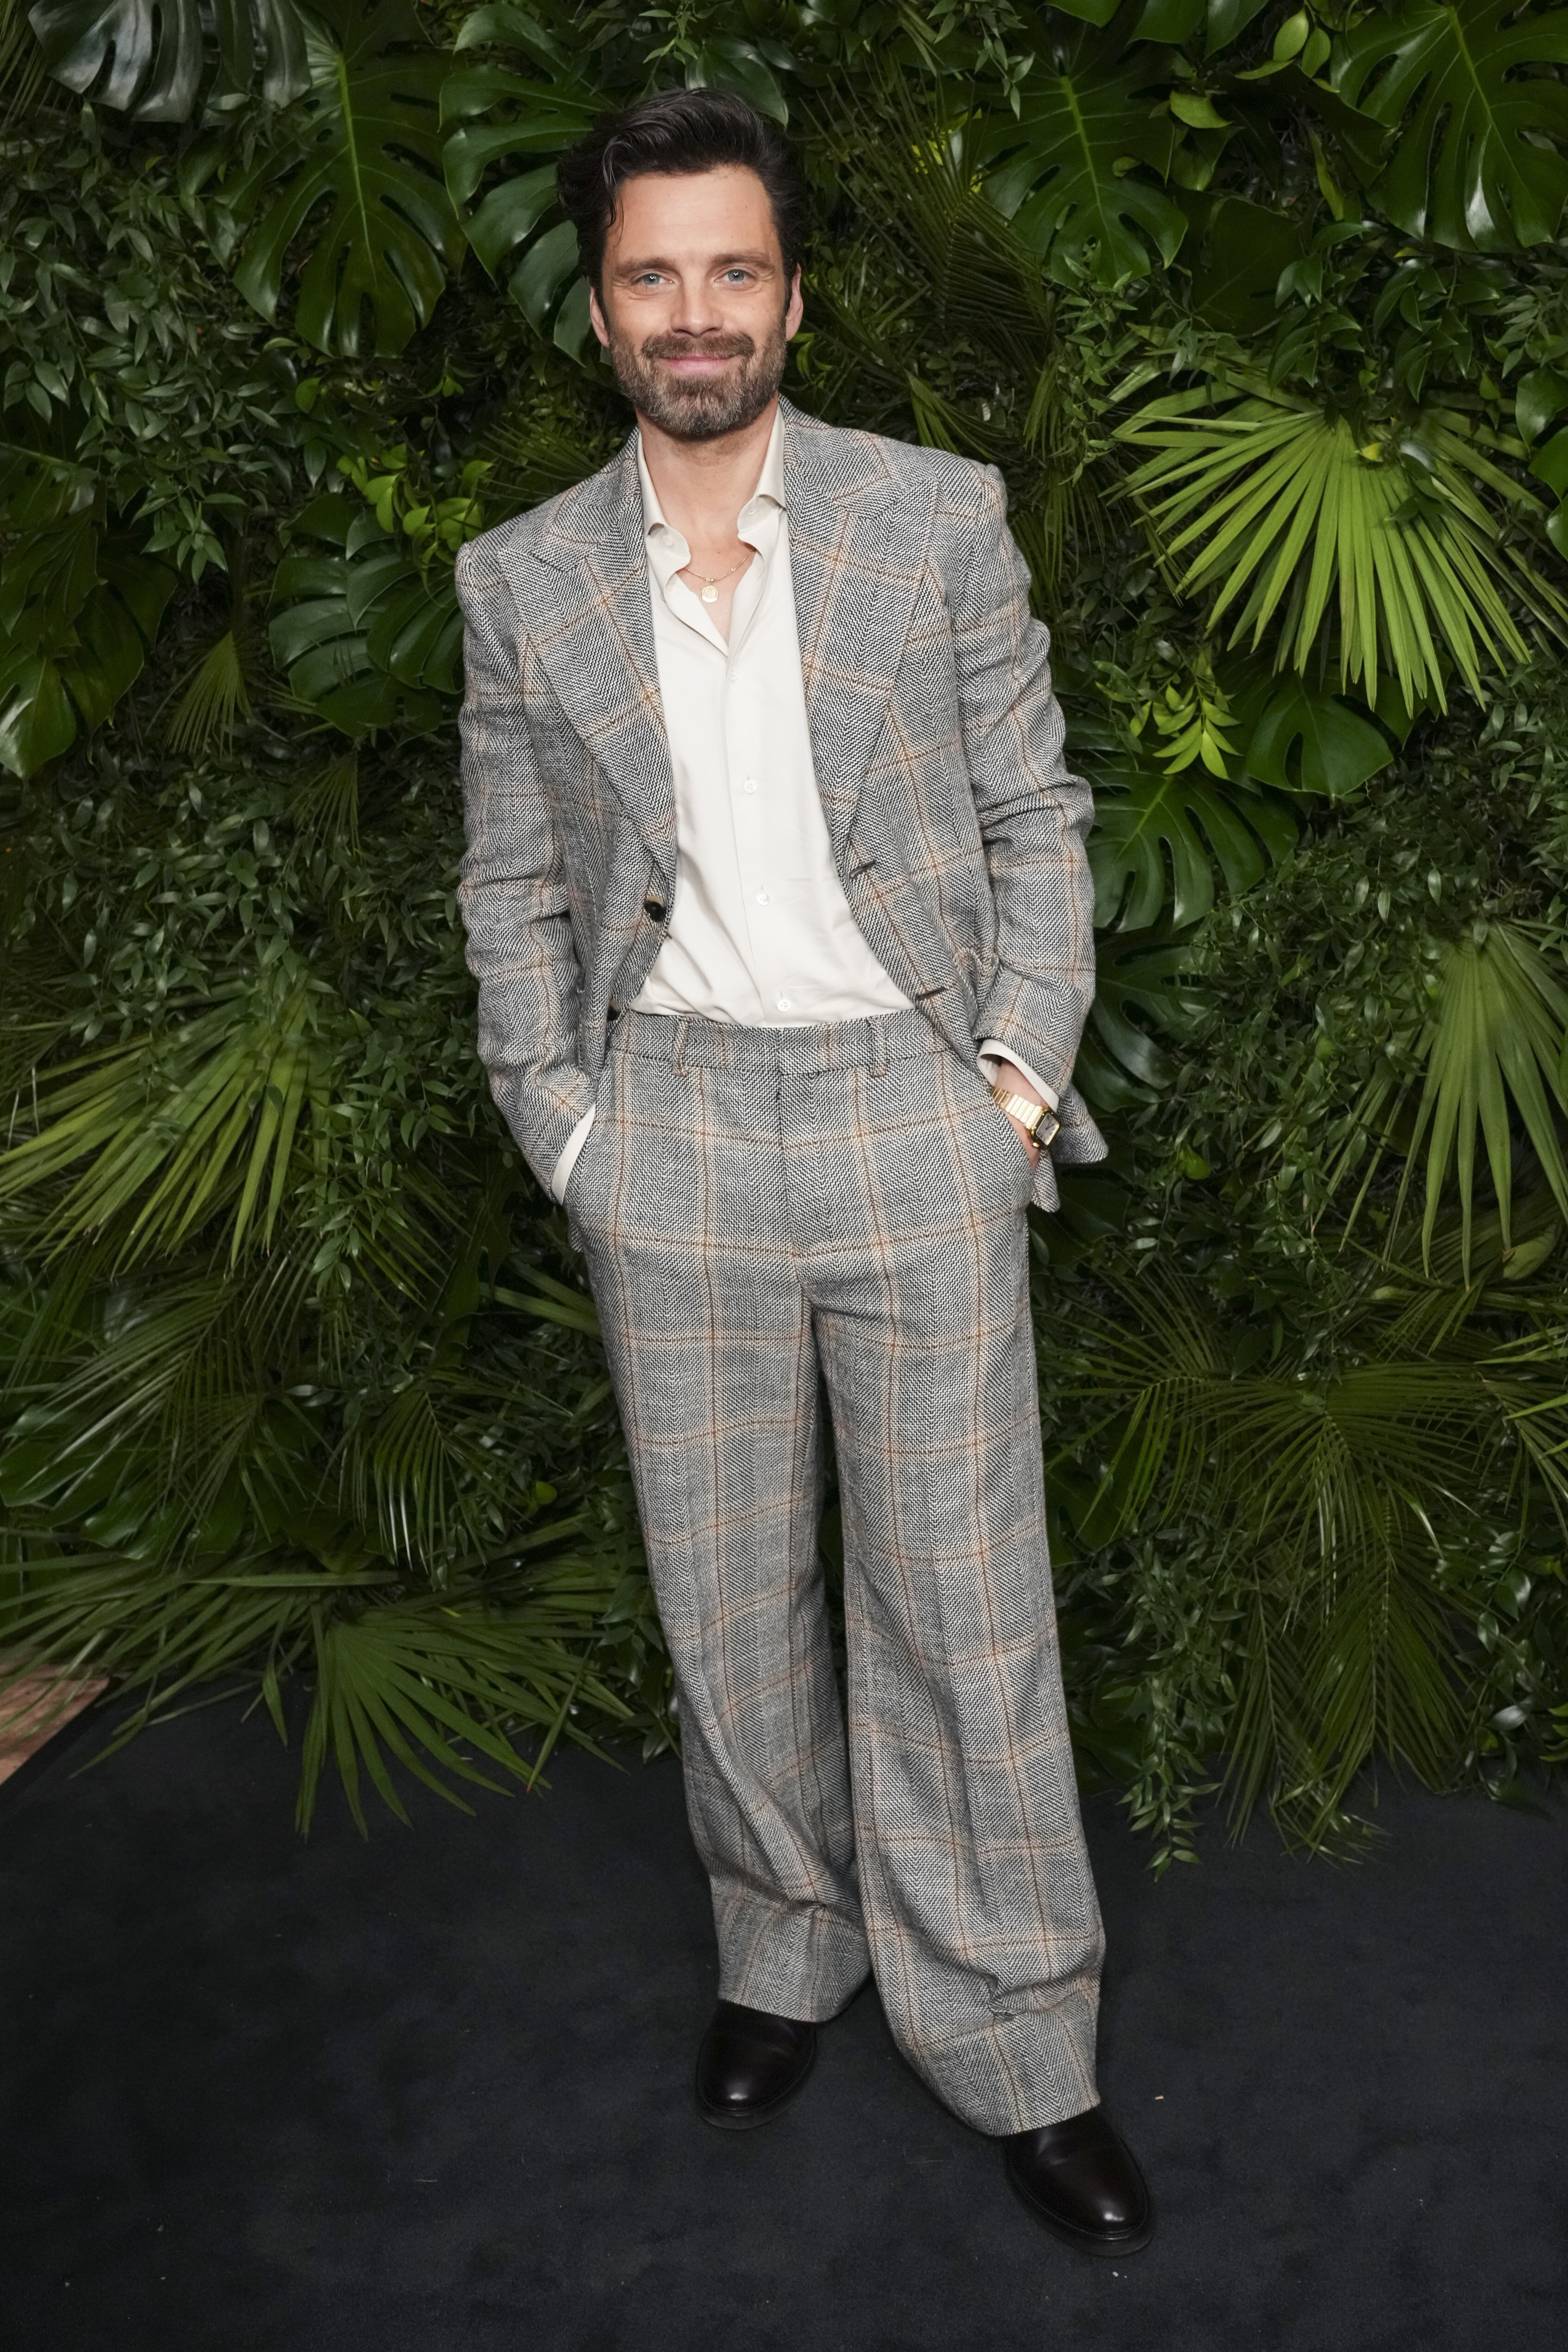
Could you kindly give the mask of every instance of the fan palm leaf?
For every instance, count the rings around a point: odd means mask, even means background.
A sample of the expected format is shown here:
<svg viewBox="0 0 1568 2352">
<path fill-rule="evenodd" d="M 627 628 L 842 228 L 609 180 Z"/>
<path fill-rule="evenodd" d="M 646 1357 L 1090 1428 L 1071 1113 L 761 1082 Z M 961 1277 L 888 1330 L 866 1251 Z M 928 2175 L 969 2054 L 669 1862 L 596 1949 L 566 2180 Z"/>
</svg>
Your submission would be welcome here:
<svg viewBox="0 0 1568 2352">
<path fill-rule="evenodd" d="M 342 1488 L 352 1515 L 392 1557 L 438 1574 L 454 1549 L 470 1547 L 517 1510 L 519 1466 L 496 1441 L 504 1422 L 510 1383 L 480 1379 L 470 1368 L 430 1365 L 405 1378 L 377 1410 L 358 1419 L 344 1442 L 341 1460 Z"/>
<path fill-rule="evenodd" d="M 26 119 L 37 107 L 47 70 L 44 54 L 30 26 L 26 0 L 0 0 L 0 128 L 9 129 L 13 123 Z"/>
<path fill-rule="evenodd" d="M 98 1539 L 147 1558 L 222 1549 L 237 1530 L 226 1528 L 247 1510 L 244 1481 L 266 1483 L 309 1430 L 299 1402 L 286 1392 L 296 1348 L 289 1326 L 289 1293 L 298 1294 L 297 1270 L 274 1266 L 248 1285 L 197 1273 L 139 1294 L 122 1292 L 93 1303 L 83 1329 L 63 1310 L 54 1333 L 13 1376 L 10 1393 L 22 1402 L 0 1454 L 0 1496 L 15 1509 L 79 1522 Z"/>
<path fill-rule="evenodd" d="M 1568 1113 L 1568 994 L 1529 937 L 1514 926 L 1490 925 L 1480 941 L 1467 935 L 1445 957 L 1440 1014 L 1435 1027 L 1408 1167 L 1426 1140 L 1426 1195 L 1422 1231 L 1423 1249 L 1429 1253 L 1442 1185 L 1451 1159 L 1456 1169 L 1466 1237 L 1465 1273 L 1468 1279 L 1478 1129 L 1484 1143 L 1500 1209 L 1505 1248 L 1511 1244 L 1512 1144 L 1508 1104 L 1515 1105 L 1557 1205 L 1568 1216 L 1568 1165 L 1554 1112 Z"/>
<path fill-rule="evenodd" d="M 1399 1201 L 1401 1206 L 1425 1150 L 1422 1246 L 1429 1265 L 1439 1211 L 1450 1176 L 1457 1177 L 1460 1211 L 1460 1252 L 1463 1280 L 1471 1280 L 1478 1141 L 1483 1143 L 1496 1200 L 1505 1260 L 1513 1244 L 1514 1117 L 1521 1121 L 1558 1213 L 1568 1220 L 1568 1167 L 1560 1119 L 1568 1110 L 1568 994 L 1554 941 L 1519 923 L 1495 921 L 1479 925 L 1442 953 L 1434 1014 L 1416 1036 L 1411 1052 L 1426 1071 L 1408 1143 Z M 1358 1127 L 1390 1136 L 1409 1088 L 1390 1067 L 1371 1080 L 1358 1105 Z M 1352 1164 L 1353 1143 L 1330 1175 L 1337 1186 Z M 1378 1163 L 1374 1158 L 1357 1199 L 1364 1198 Z"/>
<path fill-rule="evenodd" d="M 1229 642 L 1259 644 L 1271 625 L 1280 625 L 1275 666 L 1306 671 L 1331 613 L 1337 626 L 1341 678 L 1375 699 L 1379 677 L 1393 674 L 1409 709 L 1426 698 L 1446 707 L 1445 656 L 1478 695 L 1483 659 L 1522 658 L 1527 647 L 1509 603 L 1510 593 L 1555 625 L 1568 620 L 1568 604 L 1503 534 L 1483 490 L 1505 509 L 1529 508 L 1533 498 L 1490 459 L 1462 416 L 1436 409 L 1377 440 L 1357 433 L 1348 416 L 1281 392 L 1252 390 L 1217 411 L 1208 392 L 1186 392 L 1148 404 L 1118 432 L 1131 447 L 1152 452 L 1130 478 L 1125 492 L 1145 509 L 1168 563 L 1188 557 L 1176 585 L 1183 594 L 1212 593 L 1211 626 L 1235 612 Z"/>
<path fill-rule="evenodd" d="M 625 1639 L 626 1567 L 612 1544 L 589 1552 L 566 1547 L 544 1560 L 469 1561 L 441 1595 L 406 1593 L 390 1564 L 333 1573 L 302 1555 L 259 1558 L 206 1577 L 130 1560 L 96 1549 L 70 1551 L 46 1538 L 13 1538 L 0 1612 L 0 1701 L 45 1665 L 73 1679 L 105 1675 L 119 1695 L 137 1697 L 101 1753 L 114 1752 L 148 1724 L 256 1675 L 280 1733 L 286 1732 L 280 1681 L 293 1668 L 313 1672 L 316 1687 L 301 1754 L 299 1826 L 310 1828 L 325 1765 L 335 1760 L 354 1820 L 364 1830 L 362 1774 L 400 1817 L 404 1811 L 388 1766 L 394 1761 L 446 1799 L 461 1804 L 448 1780 L 497 1786 L 472 1757 L 531 1783 L 561 1738 L 595 1748 L 595 1732 L 625 1733 L 638 1717 L 608 1679 L 599 1654 L 605 1627 Z M 564 1520 L 531 1530 L 524 1551 L 558 1544 L 581 1523 Z M 533 1753 L 519 1752 L 518 1736 L 531 1735 Z M 658 1638 L 644 1614 L 638 1638 Z"/>
<path fill-rule="evenodd" d="M 228 750 L 237 724 L 253 716 L 244 666 L 236 632 L 231 627 L 208 650 L 193 669 L 169 722 L 168 741 L 173 751 L 197 757 Z"/>
<path fill-rule="evenodd" d="M 218 1003 L 163 1034 L 98 1050 L 37 1074 L 34 1132 L 0 1156 L 0 1203 L 44 1190 L 34 1237 L 45 1250 L 59 1250 L 88 1234 L 112 1234 L 120 1270 L 153 1254 L 174 1252 L 221 1208 L 231 1211 L 230 1259 L 237 1262 L 253 1231 L 263 1244 L 270 1241 L 287 1187 L 295 1133 L 307 1108 L 318 1123 L 326 1116 L 325 1066 L 312 1036 L 316 1009 L 311 985 L 300 981 L 268 1005 L 244 982 L 231 984 Z M 84 1161 L 88 1165 L 60 1190 L 57 1182 Z"/>
<path fill-rule="evenodd" d="M 1284 1827 L 1315 1844 L 1339 1818 L 1352 1780 L 1371 1754 L 1383 1752 L 1440 1785 L 1463 1745 L 1465 1700 L 1452 1664 L 1454 1609 L 1444 1584 L 1447 1547 L 1470 1534 L 1478 1543 L 1517 1498 L 1525 1465 L 1521 1419 L 1535 1418 L 1534 1455 L 1551 1455 L 1562 1438 L 1564 1406 L 1551 1368 L 1461 1335 L 1427 1357 L 1387 1353 L 1390 1304 L 1373 1296 L 1375 1269 L 1353 1278 L 1339 1321 L 1342 1354 L 1237 1374 L 1219 1312 L 1184 1278 L 1155 1266 L 1140 1279 L 1114 1283 L 1115 1309 L 1084 1316 L 1073 1392 L 1090 1418 L 1087 1445 L 1102 1464 L 1098 1486 L 1068 1504 L 1082 1536 L 1097 1547 L 1158 1527 L 1212 1529 L 1215 1565 L 1241 1577 L 1249 1599 L 1226 1769 L 1240 1818 L 1265 1794 Z"/>
<path fill-rule="evenodd" d="M 580 1744 L 598 1750 L 592 1737 L 571 1723 L 573 1708 L 585 1707 L 612 1728 L 630 1726 L 633 1712 L 595 1670 L 578 1601 L 556 1606 L 548 1572 L 537 1593 L 503 1611 L 422 1598 L 405 1600 L 353 1617 L 314 1614 L 316 1697 L 305 1735 L 299 1810 L 300 1828 L 310 1825 L 321 1769 L 329 1751 L 335 1757 L 352 1813 L 363 1833 L 366 1827 L 360 1793 L 361 1768 L 392 1811 L 407 1819 L 387 1766 L 392 1759 L 435 1792 L 462 1807 L 444 1774 L 493 1790 L 499 1784 L 463 1751 L 475 1749 L 486 1761 L 531 1785 L 556 1742 L 569 1727 Z M 542 1736 L 538 1754 L 525 1760 L 512 1742 L 524 1726 Z M 574 1564 L 561 1564 L 569 1580 Z"/>
</svg>

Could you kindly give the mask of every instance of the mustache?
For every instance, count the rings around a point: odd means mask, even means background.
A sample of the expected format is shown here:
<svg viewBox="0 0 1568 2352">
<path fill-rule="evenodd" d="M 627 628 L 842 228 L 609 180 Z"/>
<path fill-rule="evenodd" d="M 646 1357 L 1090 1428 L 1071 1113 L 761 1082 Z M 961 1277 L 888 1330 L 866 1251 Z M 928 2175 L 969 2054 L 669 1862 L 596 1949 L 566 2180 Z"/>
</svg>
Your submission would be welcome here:
<svg viewBox="0 0 1568 2352">
<path fill-rule="evenodd" d="M 641 355 L 646 360 L 673 359 L 689 357 L 748 359 L 755 353 L 753 339 L 743 333 L 719 333 L 699 336 L 665 333 L 647 338 L 641 346 Z"/>
</svg>

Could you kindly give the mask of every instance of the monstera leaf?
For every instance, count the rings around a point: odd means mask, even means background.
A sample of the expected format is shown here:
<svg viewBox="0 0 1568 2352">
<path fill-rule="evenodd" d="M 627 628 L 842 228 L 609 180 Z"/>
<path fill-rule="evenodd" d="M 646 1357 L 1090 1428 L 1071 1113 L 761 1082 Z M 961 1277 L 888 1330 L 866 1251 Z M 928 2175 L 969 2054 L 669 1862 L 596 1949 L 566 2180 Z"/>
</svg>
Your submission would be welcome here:
<svg viewBox="0 0 1568 2352">
<path fill-rule="evenodd" d="M 1183 983 L 1188 951 L 1185 942 L 1165 940 L 1144 932 L 1111 931 L 1098 940 L 1095 997 L 1074 1070 L 1074 1080 L 1097 1112 L 1110 1113 L 1152 1103 L 1169 1089 L 1175 1073 L 1170 1059 L 1155 1040 L 1158 1034 L 1177 1040 L 1191 1034 L 1206 1011 L 1201 997 Z"/>
<path fill-rule="evenodd" d="M 729 90 L 744 99 L 756 112 L 787 127 L 789 111 L 775 70 L 791 70 L 795 60 L 779 44 L 736 37 L 721 37 L 704 41 L 688 65 L 688 87 L 710 87 Z"/>
<path fill-rule="evenodd" d="M 1353 792 L 1391 761 L 1394 751 L 1380 728 L 1337 696 L 1318 690 L 1293 676 L 1277 683 L 1263 697 L 1243 759 L 1244 774 L 1262 784 L 1338 798 Z"/>
<path fill-rule="evenodd" d="M 1187 227 L 1186 215 L 1166 191 L 1135 176 L 1133 166 L 1141 162 L 1164 175 L 1173 152 L 1174 132 L 1170 119 L 1154 113 L 1148 90 L 1160 73 L 1147 55 L 1119 62 L 1105 45 L 1086 33 L 1051 61 L 1040 61 L 1023 85 L 1017 120 L 998 110 L 979 133 L 975 152 L 989 195 L 1023 240 L 1044 256 L 1051 274 L 1069 278 L 1086 273 L 1100 287 L 1113 289 L 1173 258 Z"/>
<path fill-rule="evenodd" d="M 321 349 L 352 357 L 395 354 L 427 320 L 462 249 L 462 234 L 441 176 L 438 108 L 447 59 L 428 45 L 411 0 L 335 0 L 326 15 L 332 36 L 312 30 L 309 39 L 311 89 L 279 119 L 275 136 L 246 168 L 232 169 L 234 132 L 202 142 L 184 168 L 184 184 L 193 196 L 216 178 L 215 232 L 244 295 L 268 320 L 276 319 L 283 274 L 298 240 L 309 239 L 295 311 L 295 331 Z"/>
<path fill-rule="evenodd" d="M 585 287 L 572 299 L 578 276 L 577 239 L 570 226 L 560 222 L 537 234 L 556 205 L 554 158 L 583 134 L 604 107 L 604 98 L 584 80 L 553 37 L 518 6 L 489 5 L 464 20 L 457 48 L 505 47 L 525 54 L 532 69 L 525 73 L 494 62 L 473 63 L 450 72 L 442 89 L 442 123 L 458 125 L 444 148 L 447 183 L 454 204 L 464 212 L 468 239 L 488 271 L 503 281 L 537 330 L 548 332 L 552 312 L 557 312 L 556 341 L 578 356 L 589 333 Z"/>
<path fill-rule="evenodd" d="M 1347 39 L 1334 76 L 1341 96 L 1396 134 L 1390 158 L 1370 192 L 1382 210 L 1404 230 L 1454 248 L 1496 251 L 1543 243 L 1556 236 L 1568 196 L 1568 162 L 1552 142 L 1568 138 L 1568 89 L 1552 70 L 1568 61 L 1568 7 L 1520 8 L 1516 0 L 1407 0 L 1391 15 L 1372 12 Z"/>
<path fill-rule="evenodd" d="M 219 88 L 246 92 L 258 85 L 268 106 L 283 106 L 309 89 L 304 23 L 292 0 L 220 0 L 209 10 L 197 0 L 38 0 L 28 15 L 51 73 L 70 89 L 144 121 L 185 122 L 196 113 L 216 58 Z"/>
<path fill-rule="evenodd" d="M 8 552 L 0 593 L 0 762 L 24 779 L 70 745 L 80 729 L 102 725 L 141 671 L 176 577 L 168 565 L 140 551 L 125 534 L 103 532 L 90 511 L 64 514 L 52 527 L 27 531 Z"/>
<path fill-rule="evenodd" d="M 1290 854 L 1299 830 L 1289 809 L 1265 793 L 1229 786 L 1191 767 L 1177 774 L 1131 767 L 1096 779 L 1096 819 L 1088 851 L 1096 887 L 1096 924 L 1128 929 L 1147 929 L 1167 910 L 1173 924 L 1184 927 L 1209 913 L 1215 901 L 1215 867 L 1228 893 L 1238 896 L 1259 880 L 1269 864 Z"/>
<path fill-rule="evenodd" d="M 317 544 L 285 556 L 275 577 L 270 639 L 274 657 L 287 673 L 291 692 L 343 733 L 356 739 L 387 728 L 421 733 L 438 724 L 461 689 L 461 624 L 450 567 L 432 565 L 428 578 L 405 541 L 383 529 L 374 512 L 335 492 L 315 499 L 300 517 L 295 530 Z"/>
</svg>

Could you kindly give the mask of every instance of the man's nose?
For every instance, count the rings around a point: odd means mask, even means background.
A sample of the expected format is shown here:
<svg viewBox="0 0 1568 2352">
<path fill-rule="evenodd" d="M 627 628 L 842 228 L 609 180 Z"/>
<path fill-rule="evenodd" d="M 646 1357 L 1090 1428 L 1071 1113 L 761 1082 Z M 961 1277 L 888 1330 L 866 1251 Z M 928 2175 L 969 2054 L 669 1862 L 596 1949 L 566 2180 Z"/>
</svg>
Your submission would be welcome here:
<svg viewBox="0 0 1568 2352">
<path fill-rule="evenodd" d="M 683 277 L 679 282 L 674 314 L 670 321 L 671 331 L 695 337 L 722 331 L 723 323 L 714 292 L 704 274 L 689 279 Z"/>
</svg>

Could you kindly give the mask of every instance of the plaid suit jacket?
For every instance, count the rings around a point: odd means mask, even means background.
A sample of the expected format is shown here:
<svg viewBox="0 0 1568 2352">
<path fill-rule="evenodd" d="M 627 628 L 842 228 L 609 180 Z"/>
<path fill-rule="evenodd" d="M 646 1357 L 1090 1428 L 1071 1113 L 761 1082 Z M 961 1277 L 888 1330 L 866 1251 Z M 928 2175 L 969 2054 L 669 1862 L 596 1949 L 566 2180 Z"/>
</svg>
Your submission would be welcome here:
<svg viewBox="0 0 1568 2352">
<path fill-rule="evenodd" d="M 784 403 L 784 463 L 790 545 L 811 749 L 838 871 L 857 924 L 891 978 L 968 1063 L 984 1037 L 1008 1042 L 1061 1097 L 1061 1133 L 1039 1167 L 1035 1197 L 1043 1208 L 1058 1202 L 1050 1163 L 1100 1160 L 1106 1148 L 1069 1076 L 1093 990 L 1092 889 L 1084 852 L 1091 795 L 1065 765 L 1063 720 L 1050 684 L 1047 632 L 1029 613 L 1026 573 L 1005 527 L 1005 492 L 996 471 L 944 453 L 824 425 Z M 611 1009 L 635 998 L 659 949 L 679 879 L 673 779 L 661 710 L 634 443 L 582 485 L 467 544 L 457 562 L 468 680 L 461 720 L 468 845 L 458 890 L 479 997 L 479 1051 L 500 1108 L 526 1159 L 544 1184 L 599 1085 Z"/>
</svg>

